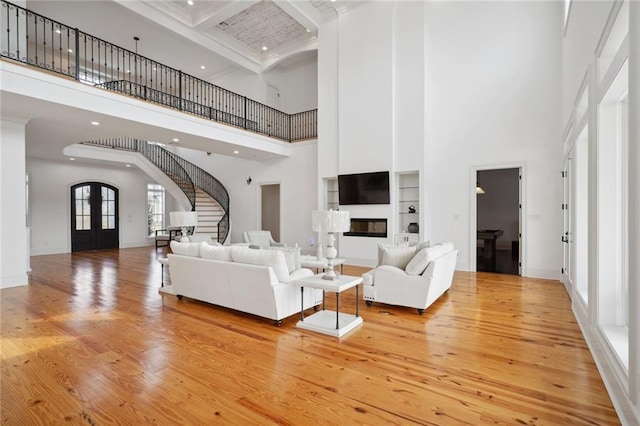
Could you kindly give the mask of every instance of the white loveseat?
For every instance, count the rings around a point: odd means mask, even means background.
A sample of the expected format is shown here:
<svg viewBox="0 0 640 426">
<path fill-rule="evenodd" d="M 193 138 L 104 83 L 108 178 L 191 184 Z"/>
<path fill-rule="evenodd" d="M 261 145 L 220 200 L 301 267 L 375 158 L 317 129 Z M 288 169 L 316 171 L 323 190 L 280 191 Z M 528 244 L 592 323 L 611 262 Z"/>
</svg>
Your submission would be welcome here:
<svg viewBox="0 0 640 426">
<path fill-rule="evenodd" d="M 397 265 L 383 264 L 368 272 L 363 275 L 363 297 L 369 307 L 374 302 L 411 307 L 416 308 L 420 314 L 451 287 L 458 252 L 449 241 L 429 247 L 423 248 L 411 254 L 411 248 L 398 249 L 394 255 L 393 249 L 389 249 L 389 257 L 396 257 L 391 262 Z M 397 264 L 398 260 L 404 256 L 404 260 Z"/>
<path fill-rule="evenodd" d="M 167 255 L 173 289 L 178 298 L 186 297 L 271 319 L 280 325 L 282 319 L 301 311 L 301 288 L 292 284 L 294 280 L 314 275 L 311 270 L 304 268 L 295 269 L 290 272 L 284 252 L 275 250 L 252 249 L 247 247 L 227 246 L 213 246 L 206 243 L 180 243 L 175 241 L 170 244 L 173 253 Z M 304 310 L 322 304 L 322 290 L 304 291 Z"/>
</svg>

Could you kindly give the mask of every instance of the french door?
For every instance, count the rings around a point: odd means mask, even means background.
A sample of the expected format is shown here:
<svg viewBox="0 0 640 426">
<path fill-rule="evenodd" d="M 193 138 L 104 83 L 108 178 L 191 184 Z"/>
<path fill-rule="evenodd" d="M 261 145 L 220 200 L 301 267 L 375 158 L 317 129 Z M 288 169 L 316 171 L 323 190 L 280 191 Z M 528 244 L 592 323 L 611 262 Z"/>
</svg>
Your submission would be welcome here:
<svg viewBox="0 0 640 426">
<path fill-rule="evenodd" d="M 118 188 L 99 182 L 85 182 L 71 186 L 71 238 L 72 252 L 80 251 L 119 248 Z"/>
</svg>

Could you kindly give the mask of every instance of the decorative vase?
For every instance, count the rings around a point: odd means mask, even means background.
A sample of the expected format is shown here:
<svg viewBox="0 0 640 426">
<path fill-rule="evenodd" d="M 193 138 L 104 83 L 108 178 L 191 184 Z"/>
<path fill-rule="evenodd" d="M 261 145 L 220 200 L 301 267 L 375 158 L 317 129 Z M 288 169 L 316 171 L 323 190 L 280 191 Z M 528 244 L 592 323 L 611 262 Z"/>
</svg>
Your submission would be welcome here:
<svg viewBox="0 0 640 426">
<path fill-rule="evenodd" d="M 411 233 L 418 233 L 419 231 L 419 227 L 418 223 L 414 222 L 410 222 L 408 226 L 408 232 Z"/>
</svg>

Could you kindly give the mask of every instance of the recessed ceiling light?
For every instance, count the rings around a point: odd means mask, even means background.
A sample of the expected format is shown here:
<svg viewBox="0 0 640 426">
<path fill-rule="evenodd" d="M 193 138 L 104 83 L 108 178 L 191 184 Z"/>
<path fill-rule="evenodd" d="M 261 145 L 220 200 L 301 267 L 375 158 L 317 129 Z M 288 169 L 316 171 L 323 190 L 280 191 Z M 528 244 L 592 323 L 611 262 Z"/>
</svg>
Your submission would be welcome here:
<svg viewBox="0 0 640 426">
<path fill-rule="evenodd" d="M 99 126 L 100 124 L 100 123 L 96 121 L 91 121 L 93 122 L 89 123 L 95 126 Z"/>
<path fill-rule="evenodd" d="M 206 66 L 202 65 L 199 67 L 204 70 L 206 68 L 204 67 Z"/>
<path fill-rule="evenodd" d="M 179 142 L 179 139 L 178 138 L 174 138 L 173 137 L 172 142 Z"/>
<path fill-rule="evenodd" d="M 74 157 L 70 157 L 69 160 L 71 161 L 75 161 L 75 158 Z"/>
<path fill-rule="evenodd" d="M 194 4 L 194 1 L 192 0 L 187 0 L 187 4 L 191 6 L 195 5 Z"/>
<path fill-rule="evenodd" d="M 311 30 L 307 28 L 306 31 L 306 32 L 310 33 L 308 32 L 311 32 Z"/>
<path fill-rule="evenodd" d="M 267 46 L 262 46 L 262 50 L 264 51 L 268 50 Z"/>
<path fill-rule="evenodd" d="M 131 164 L 126 164 L 125 167 L 130 168 L 131 166 Z"/>
<path fill-rule="evenodd" d="M 126 70 L 126 73 L 130 73 L 130 70 Z"/>
<path fill-rule="evenodd" d="M 234 150 L 233 153 L 235 154 L 239 154 L 239 151 L 238 150 Z"/>
<path fill-rule="evenodd" d="M 61 34 L 61 30 L 60 29 L 56 29 L 55 31 L 57 34 Z"/>
<path fill-rule="evenodd" d="M 73 53 L 73 50 L 72 49 L 68 49 L 68 50 L 69 53 Z"/>
</svg>

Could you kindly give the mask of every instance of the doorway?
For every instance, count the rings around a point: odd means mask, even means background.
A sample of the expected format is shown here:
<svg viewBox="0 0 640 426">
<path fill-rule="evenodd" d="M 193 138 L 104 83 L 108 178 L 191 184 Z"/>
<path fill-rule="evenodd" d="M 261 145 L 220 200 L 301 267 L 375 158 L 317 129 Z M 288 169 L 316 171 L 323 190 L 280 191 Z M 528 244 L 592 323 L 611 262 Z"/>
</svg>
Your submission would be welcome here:
<svg viewBox="0 0 640 426">
<path fill-rule="evenodd" d="M 275 241 L 280 242 L 280 184 L 264 184 L 260 186 L 261 204 L 261 229 L 263 230 L 270 231 L 272 236 Z"/>
<path fill-rule="evenodd" d="M 521 275 L 521 241 L 522 235 L 521 228 L 521 168 L 502 168 L 504 169 L 476 170 L 476 271 Z"/>
<path fill-rule="evenodd" d="M 71 186 L 71 248 L 72 252 L 91 250 L 97 250 L 119 248 L 118 189 L 110 185 L 98 182 L 84 182 Z"/>
</svg>

